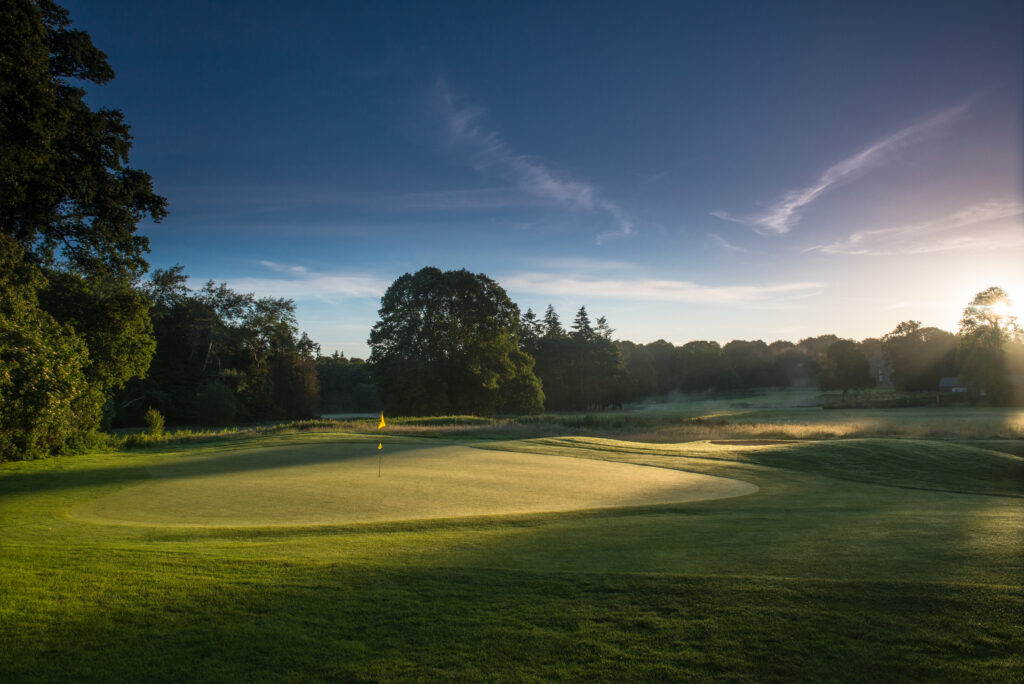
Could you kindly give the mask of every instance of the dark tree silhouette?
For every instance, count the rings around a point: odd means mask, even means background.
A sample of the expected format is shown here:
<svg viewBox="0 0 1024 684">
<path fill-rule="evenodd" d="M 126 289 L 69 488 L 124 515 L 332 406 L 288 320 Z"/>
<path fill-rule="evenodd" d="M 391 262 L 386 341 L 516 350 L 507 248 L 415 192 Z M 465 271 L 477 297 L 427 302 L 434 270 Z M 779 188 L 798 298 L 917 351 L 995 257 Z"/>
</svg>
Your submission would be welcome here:
<svg viewBox="0 0 1024 684">
<path fill-rule="evenodd" d="M 519 310 L 498 284 L 483 274 L 473 274 L 465 270 L 443 272 L 430 267 L 400 277 L 389 287 L 382 300 L 378 321 L 370 333 L 370 362 L 384 410 L 397 415 L 493 414 L 497 412 L 518 413 L 537 413 L 543 409 L 544 394 L 533 371 L 534 359 L 518 347 Z"/>
<path fill-rule="evenodd" d="M 115 76 L 103 53 L 93 45 L 88 33 L 70 28 L 68 12 L 50 0 L 8 0 L 0 4 L 0 241 L 8 268 L 20 273 L 31 270 L 18 287 L 5 280 L 0 298 L 12 305 L 0 311 L 0 323 L 7 334 L 23 341 L 22 352 L 29 354 L 30 340 L 51 339 L 54 343 L 35 368 L 44 377 L 53 372 L 70 383 L 32 396 L 0 382 L 0 402 L 16 442 L 26 445 L 23 453 L 8 452 L 3 458 L 38 456 L 63 450 L 99 424 L 100 405 L 129 379 L 144 374 L 154 350 L 147 300 L 131 287 L 146 270 L 147 239 L 135 230 L 146 216 L 158 221 L 166 215 L 166 200 L 153 191 L 150 175 L 129 166 L 131 135 L 120 111 L 103 108 L 93 111 L 85 101 L 85 91 L 72 83 L 76 80 L 104 84 Z M 63 429 L 54 429 L 46 440 L 35 439 L 32 414 L 66 413 L 68 405 L 74 407 Z M 0 377 L 7 377 L 8 368 L 28 368 L 16 353 L 0 361 Z M 85 382 L 70 381 L 81 374 Z"/>
<path fill-rule="evenodd" d="M 1006 348 L 1009 343 L 1019 338 L 1021 332 L 1016 317 L 1011 314 L 1012 303 L 1005 291 L 998 287 L 991 287 L 977 294 L 964 310 L 960 323 L 956 360 L 961 382 L 966 383 L 971 400 L 975 401 L 985 396 L 991 403 L 1000 404 L 1007 402 L 1012 391 L 1007 377 Z"/>
</svg>

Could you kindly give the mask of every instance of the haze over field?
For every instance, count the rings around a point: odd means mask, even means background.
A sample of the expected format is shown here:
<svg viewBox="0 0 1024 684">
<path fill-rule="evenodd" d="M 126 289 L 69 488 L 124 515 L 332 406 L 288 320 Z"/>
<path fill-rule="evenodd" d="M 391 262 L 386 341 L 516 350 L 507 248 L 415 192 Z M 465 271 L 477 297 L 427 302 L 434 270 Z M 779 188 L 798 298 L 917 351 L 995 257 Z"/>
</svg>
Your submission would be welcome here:
<svg viewBox="0 0 1024 684">
<path fill-rule="evenodd" d="M 1024 204 L 1021 191 L 1022 9 L 1015 2 L 860 3 L 826 7 L 818 3 L 612 6 L 594 12 L 592 3 L 304 4 L 134 3 L 67 1 L 73 19 L 108 54 L 118 78 L 90 92 L 91 103 L 122 108 L 135 136 L 132 163 L 152 173 L 156 191 L 169 198 L 170 217 L 140 230 L 151 238 L 153 267 L 184 263 L 195 287 L 207 279 L 226 281 L 236 290 L 296 299 L 300 326 L 328 352 L 363 356 L 382 292 L 397 276 L 430 265 L 488 273 L 524 310 L 553 304 L 565 316 L 584 304 L 630 340 L 795 339 L 828 332 L 857 339 L 881 335 L 910 317 L 951 331 L 970 296 L 993 284 L 1024 300 Z"/>
</svg>

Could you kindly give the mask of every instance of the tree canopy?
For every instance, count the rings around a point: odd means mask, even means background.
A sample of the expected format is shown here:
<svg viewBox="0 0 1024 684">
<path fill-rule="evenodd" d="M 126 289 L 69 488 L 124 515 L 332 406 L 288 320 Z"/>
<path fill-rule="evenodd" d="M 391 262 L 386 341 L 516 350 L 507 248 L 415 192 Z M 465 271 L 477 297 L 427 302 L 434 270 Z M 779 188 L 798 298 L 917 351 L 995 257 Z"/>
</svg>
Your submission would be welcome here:
<svg viewBox="0 0 1024 684">
<path fill-rule="evenodd" d="M 938 387 L 942 377 L 956 376 L 955 361 L 956 335 L 933 327 L 923 327 L 919 321 L 910 320 L 902 322 L 891 332 L 882 337 L 882 348 L 886 358 L 892 369 L 894 385 L 900 390 L 911 391 L 933 390 Z"/>
<path fill-rule="evenodd" d="M 1010 399 L 1011 388 L 1007 374 L 1006 351 L 1009 344 L 1018 341 L 1021 332 L 1016 317 L 1010 313 L 1012 304 L 1006 292 L 998 287 L 990 287 L 976 295 L 965 308 L 960 323 L 956 360 L 961 382 L 966 384 L 973 401 L 985 396 L 994 403 L 1004 403 Z"/>
<path fill-rule="evenodd" d="M 382 299 L 379 317 L 369 336 L 370 362 L 384 410 L 398 415 L 492 414 L 497 412 L 516 413 L 537 413 L 543 409 L 543 394 L 533 370 L 534 359 L 519 349 L 519 310 L 497 283 L 486 276 L 464 270 L 443 272 L 436 268 L 429 267 L 400 277 L 389 287 Z"/>
<path fill-rule="evenodd" d="M 157 269 L 139 289 L 144 297 L 153 302 L 152 317 L 157 349 L 146 379 L 134 380 L 118 396 L 114 419 L 121 424 L 137 424 L 148 407 L 159 409 L 172 424 L 195 424 L 220 425 L 243 421 L 312 417 L 316 412 L 319 395 L 318 346 L 298 330 L 294 301 L 236 292 L 223 283 L 207 282 L 197 291 L 190 290 L 181 265 L 166 269 Z"/>
<path fill-rule="evenodd" d="M 166 215 L 166 200 L 153 191 L 151 176 L 128 165 L 132 138 L 120 110 L 103 108 L 93 111 L 84 100 L 86 92 L 73 81 L 103 84 L 115 77 L 104 53 L 94 46 L 87 32 L 70 28 L 68 12 L 50 0 L 3 0 L 0 11 L 0 25 L 4 26 L 0 50 L 0 181 L 0 229 L 23 245 L 34 263 L 45 265 L 59 264 L 90 274 L 103 269 L 137 276 L 146 270 L 147 238 L 135 232 L 138 222 L 148 216 L 158 221 Z"/>
<path fill-rule="evenodd" d="M 145 217 L 160 221 L 166 214 L 166 200 L 154 192 L 149 174 L 129 166 L 131 135 L 120 110 L 89 108 L 80 81 L 102 84 L 114 78 L 113 70 L 87 33 L 71 28 L 68 12 L 50 0 L 1 0 L 0 7 L 0 250 L 8 278 L 0 279 L 0 326 L 6 331 L 0 400 L 3 406 L 4 442 L 9 445 L 0 458 L 23 458 L 59 452 L 99 424 L 100 407 L 118 387 L 146 372 L 154 347 L 148 300 L 132 286 L 146 270 L 147 239 L 135 231 Z M 13 381 L 31 369 L 39 381 L 26 383 Z M 38 438 L 41 423 L 49 424 L 46 439 Z"/>
</svg>

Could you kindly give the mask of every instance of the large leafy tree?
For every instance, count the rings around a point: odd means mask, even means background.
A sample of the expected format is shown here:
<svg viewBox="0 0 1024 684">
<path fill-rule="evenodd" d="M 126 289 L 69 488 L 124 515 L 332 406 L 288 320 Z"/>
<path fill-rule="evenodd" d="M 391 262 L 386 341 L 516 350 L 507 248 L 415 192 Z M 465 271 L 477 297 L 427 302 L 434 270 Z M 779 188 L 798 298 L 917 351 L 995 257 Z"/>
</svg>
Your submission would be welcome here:
<svg viewBox="0 0 1024 684">
<path fill-rule="evenodd" d="M 976 295 L 964 310 L 960 323 L 956 359 L 960 380 L 966 384 L 972 401 L 985 395 L 993 404 L 1005 403 L 1010 398 L 1010 387 L 1007 376 L 1006 349 L 1009 344 L 1019 339 L 1021 332 L 1017 319 L 1011 312 L 1012 303 L 1005 291 L 998 287 L 990 287 Z"/>
<path fill-rule="evenodd" d="M 131 286 L 146 270 L 147 239 L 135 230 L 146 216 L 158 221 L 166 215 L 166 200 L 154 192 L 149 174 L 129 166 L 131 136 L 119 110 L 90 109 L 81 83 L 103 84 L 113 78 L 113 69 L 85 32 L 71 28 L 67 11 L 50 0 L 0 0 L 0 228 L 7 271 L 23 275 L 0 282 L 0 296 L 8 303 L 0 317 L 12 336 L 7 351 L 30 349 L 39 340 L 50 348 L 30 357 L 68 380 L 59 388 L 5 383 L 0 389 L 5 414 L 4 437 L 8 444 L 24 444 L 24 453 L 7 452 L 7 459 L 60 451 L 98 423 L 98 404 L 115 389 L 146 371 L 154 346 L 148 312 L 149 302 Z M 40 429 L 33 415 L 65 415 L 63 421 L 51 421 L 47 439 L 37 439 Z"/>
<path fill-rule="evenodd" d="M 866 388 L 872 386 L 874 382 L 870 375 L 868 358 L 859 345 L 852 340 L 840 339 L 831 344 L 826 351 L 826 361 L 821 379 L 822 389 L 838 389 L 842 391 L 844 401 L 848 390 Z"/>
<path fill-rule="evenodd" d="M 0 0 L 0 103 L 0 228 L 23 245 L 34 262 L 43 265 L 59 264 L 91 274 L 98 270 L 139 275 L 147 268 L 143 255 L 148 249 L 148 240 L 135 232 L 138 222 L 147 216 L 159 220 L 166 215 L 166 200 L 153 191 L 150 175 L 127 165 L 132 136 L 120 110 L 102 108 L 94 111 L 85 103 L 85 91 L 76 82 L 106 83 L 115 76 L 103 52 L 93 45 L 87 32 L 71 29 L 67 11 L 50 0 Z"/>
<path fill-rule="evenodd" d="M 882 337 L 882 348 L 886 359 L 892 368 L 894 385 L 901 390 L 910 391 L 937 390 L 941 377 L 956 375 L 954 359 L 956 346 L 956 335 L 933 327 L 922 327 L 920 322 L 913 320 L 901 322 L 893 331 Z"/>
<path fill-rule="evenodd" d="M 486 276 L 464 270 L 443 272 L 436 268 L 429 267 L 400 277 L 389 287 L 382 300 L 378 321 L 370 333 L 370 363 L 384 409 L 391 414 L 410 415 L 537 413 L 543 408 L 543 392 L 533 371 L 534 359 L 518 348 L 519 309 L 497 283 Z"/>
</svg>

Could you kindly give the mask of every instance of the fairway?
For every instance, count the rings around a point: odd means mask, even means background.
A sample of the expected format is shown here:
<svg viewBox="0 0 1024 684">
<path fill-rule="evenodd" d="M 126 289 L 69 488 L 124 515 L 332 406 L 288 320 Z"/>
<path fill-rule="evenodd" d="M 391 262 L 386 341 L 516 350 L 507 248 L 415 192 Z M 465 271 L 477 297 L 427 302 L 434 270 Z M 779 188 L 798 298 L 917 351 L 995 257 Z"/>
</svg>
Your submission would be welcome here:
<svg viewBox="0 0 1024 684">
<path fill-rule="evenodd" d="M 541 454 L 514 453 L 453 445 L 434 447 L 388 445 L 379 465 L 376 444 L 360 441 L 232 451 L 202 458 L 160 464 L 147 469 L 152 478 L 77 506 L 72 515 L 86 521 L 159 526 L 279 526 L 338 524 L 550 512 L 680 503 L 739 496 L 757 492 L 757 486 L 737 480 L 663 468 Z"/>
<path fill-rule="evenodd" d="M 988 440 L 971 444 L 927 440 L 713 441 L 655 444 L 588 436 L 468 441 L 386 436 L 379 479 L 377 440 L 344 432 L 300 433 L 2 465 L 0 474 L 0 681 L 839 681 L 1020 681 L 1024 635 L 1024 463 L 1017 440 Z"/>
</svg>

